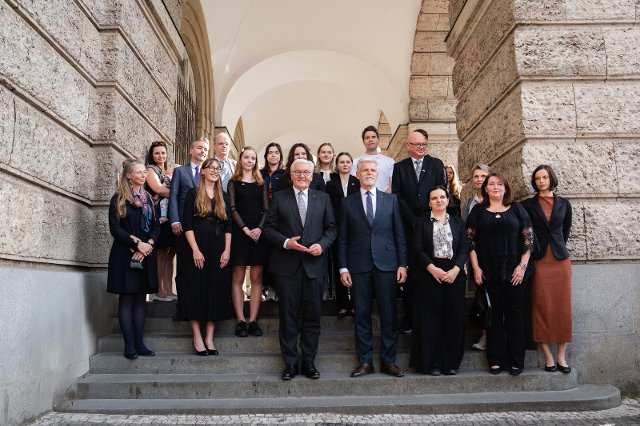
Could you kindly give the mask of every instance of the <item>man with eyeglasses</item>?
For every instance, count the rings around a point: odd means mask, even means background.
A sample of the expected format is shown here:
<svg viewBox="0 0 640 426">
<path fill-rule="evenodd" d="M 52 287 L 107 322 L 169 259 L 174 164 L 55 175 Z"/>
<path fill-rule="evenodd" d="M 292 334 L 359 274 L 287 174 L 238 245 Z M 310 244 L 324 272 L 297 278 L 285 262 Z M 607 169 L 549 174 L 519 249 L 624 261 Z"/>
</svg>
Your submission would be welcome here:
<svg viewBox="0 0 640 426">
<path fill-rule="evenodd" d="M 295 159 L 290 168 L 293 187 L 275 192 L 268 211 L 264 227 L 264 235 L 273 246 L 270 262 L 270 271 L 274 277 L 279 299 L 279 334 L 280 346 L 285 366 L 282 376 L 282 380 L 291 380 L 298 374 L 300 365 L 302 374 L 311 379 L 317 379 L 321 376 L 314 364 L 317 352 L 322 310 L 323 287 L 328 270 L 327 260 L 329 248 L 338 235 L 329 197 L 326 193 L 309 188 L 313 174 L 314 166 L 312 162 L 302 159 Z M 298 352 L 298 336 L 300 340 L 301 358 Z"/>
<path fill-rule="evenodd" d="M 226 193 L 229 180 L 233 175 L 237 164 L 236 160 L 229 157 L 229 153 L 231 140 L 226 133 L 220 133 L 214 137 L 214 158 L 219 161 L 222 169 L 220 177 L 223 189 Z"/>
<path fill-rule="evenodd" d="M 412 235 L 420 217 L 429 211 L 428 200 L 429 191 L 433 186 L 440 185 L 447 187 L 446 173 L 443 162 L 439 159 L 426 154 L 428 145 L 428 133 L 422 129 L 416 129 L 409 134 L 406 144 L 409 157 L 396 163 L 393 170 L 392 191 L 398 199 L 406 235 Z M 411 271 L 415 264 L 413 253 L 409 249 L 409 278 L 403 287 L 403 307 L 404 315 L 399 332 L 403 334 L 410 334 L 412 329 L 411 282 Z"/>
</svg>

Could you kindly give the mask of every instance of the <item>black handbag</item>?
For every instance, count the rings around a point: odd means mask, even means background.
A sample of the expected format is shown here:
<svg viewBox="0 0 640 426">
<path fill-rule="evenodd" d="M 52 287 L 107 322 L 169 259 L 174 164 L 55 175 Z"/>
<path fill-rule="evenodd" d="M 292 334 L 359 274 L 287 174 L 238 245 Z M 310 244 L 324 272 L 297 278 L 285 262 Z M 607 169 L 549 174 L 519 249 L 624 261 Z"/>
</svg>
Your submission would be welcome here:
<svg viewBox="0 0 640 426">
<path fill-rule="evenodd" d="M 491 327 L 491 301 L 484 285 L 477 287 L 476 296 L 469 312 L 469 320 L 474 324 L 481 328 L 486 329 Z"/>
</svg>

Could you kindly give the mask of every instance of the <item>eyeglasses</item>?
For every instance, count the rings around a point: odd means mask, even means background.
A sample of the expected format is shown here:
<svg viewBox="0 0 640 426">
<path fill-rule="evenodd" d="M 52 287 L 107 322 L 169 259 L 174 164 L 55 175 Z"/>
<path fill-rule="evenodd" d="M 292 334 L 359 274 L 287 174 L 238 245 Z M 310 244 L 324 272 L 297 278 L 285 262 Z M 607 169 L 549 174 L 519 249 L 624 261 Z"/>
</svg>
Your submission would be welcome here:
<svg viewBox="0 0 640 426">
<path fill-rule="evenodd" d="M 209 167 L 204 167 L 201 169 L 208 169 L 212 170 L 216 172 L 221 172 L 222 168 L 218 166 L 207 166 Z"/>
<path fill-rule="evenodd" d="M 297 171 L 292 171 L 291 173 L 299 177 L 303 177 L 301 176 L 308 177 L 312 173 L 308 171 L 304 171 L 296 170 Z"/>
<path fill-rule="evenodd" d="M 427 148 L 427 144 L 425 143 L 408 143 L 411 145 L 417 148 L 423 149 Z"/>
</svg>

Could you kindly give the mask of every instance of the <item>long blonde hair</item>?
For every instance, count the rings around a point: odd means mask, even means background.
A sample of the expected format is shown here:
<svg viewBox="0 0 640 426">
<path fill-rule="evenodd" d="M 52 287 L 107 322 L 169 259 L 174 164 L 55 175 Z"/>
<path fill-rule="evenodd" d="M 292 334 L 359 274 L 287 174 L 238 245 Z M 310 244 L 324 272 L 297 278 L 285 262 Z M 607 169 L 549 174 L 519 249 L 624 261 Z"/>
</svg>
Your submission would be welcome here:
<svg viewBox="0 0 640 426">
<path fill-rule="evenodd" d="M 255 149 L 250 146 L 245 146 L 241 152 L 235 168 L 234 173 L 231 179 L 235 181 L 241 181 L 243 176 L 243 171 L 241 162 L 243 154 L 247 151 L 253 151 L 256 157 L 256 161 L 252 169 L 252 177 L 255 183 L 259 186 L 264 186 L 264 179 L 263 179 L 258 166 L 257 153 Z"/>
<path fill-rule="evenodd" d="M 452 165 L 445 165 L 445 169 L 450 168 L 453 173 L 453 177 L 450 185 L 447 177 L 447 187 L 450 188 L 451 193 L 457 198 L 459 199 L 461 194 L 462 188 L 462 186 L 457 174 L 457 172 L 454 166 Z"/>
<path fill-rule="evenodd" d="M 212 211 L 211 204 L 211 200 L 208 196 L 206 189 L 205 178 L 200 175 L 196 189 L 195 206 L 195 215 L 205 217 L 209 215 Z M 213 195 L 215 206 L 214 214 L 221 220 L 227 220 L 226 205 L 223 197 L 222 184 L 220 178 L 214 182 Z M 207 169 L 213 165 L 220 167 L 220 162 L 214 158 L 209 158 L 203 162 L 201 170 Z"/>
<path fill-rule="evenodd" d="M 322 164 L 320 160 L 320 152 L 322 148 L 326 146 L 330 147 L 333 153 L 333 157 L 330 163 L 330 169 L 331 173 L 336 171 L 334 166 L 333 165 L 334 161 L 336 158 L 336 152 L 334 148 L 331 143 L 327 142 L 320 145 L 317 151 L 317 161 L 315 167 L 315 172 L 318 173 L 321 171 Z"/>
<path fill-rule="evenodd" d="M 125 159 L 122 164 L 122 170 L 118 182 L 116 190 L 117 198 L 117 203 L 116 214 L 119 219 L 126 217 L 126 201 L 133 203 L 133 193 L 131 185 L 127 175 L 131 173 L 135 165 L 144 165 L 143 161 L 136 159 Z"/>
</svg>

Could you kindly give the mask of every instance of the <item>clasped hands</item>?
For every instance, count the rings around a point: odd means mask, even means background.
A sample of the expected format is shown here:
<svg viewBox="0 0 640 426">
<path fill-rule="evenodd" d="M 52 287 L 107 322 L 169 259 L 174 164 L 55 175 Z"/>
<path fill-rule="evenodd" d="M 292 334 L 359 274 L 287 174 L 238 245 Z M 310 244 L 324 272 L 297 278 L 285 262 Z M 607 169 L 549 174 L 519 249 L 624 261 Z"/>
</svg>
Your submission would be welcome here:
<svg viewBox="0 0 640 426">
<path fill-rule="evenodd" d="M 448 271 L 444 271 L 444 270 L 430 263 L 427 267 L 427 271 L 435 278 L 438 283 L 442 283 L 451 284 L 455 281 L 460 271 L 460 269 L 457 265 Z"/>
<path fill-rule="evenodd" d="M 295 236 L 288 239 L 286 247 L 290 250 L 296 250 L 305 253 L 307 253 L 313 256 L 320 256 L 323 252 L 322 246 L 317 243 L 313 244 L 307 248 L 299 243 L 298 242 L 301 237 L 299 236 Z"/>
<path fill-rule="evenodd" d="M 249 229 L 246 225 L 243 229 L 243 232 L 255 242 L 257 242 L 261 235 L 262 230 L 259 228 Z"/>
</svg>

